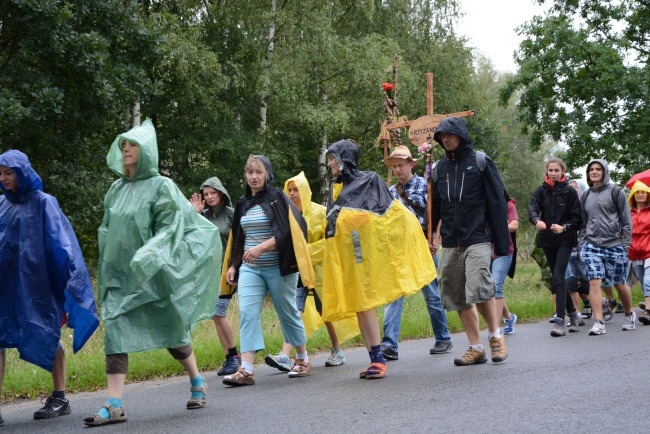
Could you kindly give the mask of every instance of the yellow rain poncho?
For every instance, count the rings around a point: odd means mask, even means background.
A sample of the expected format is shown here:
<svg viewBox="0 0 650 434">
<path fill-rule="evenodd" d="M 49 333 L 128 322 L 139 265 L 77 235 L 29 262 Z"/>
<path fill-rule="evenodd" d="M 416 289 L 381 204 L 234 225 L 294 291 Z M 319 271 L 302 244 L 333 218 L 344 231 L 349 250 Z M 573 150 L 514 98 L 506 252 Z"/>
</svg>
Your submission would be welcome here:
<svg viewBox="0 0 650 434">
<path fill-rule="evenodd" d="M 105 354 L 129 353 L 158 348 L 175 348 L 189 343 L 193 326 L 201 319 L 211 318 L 217 295 L 221 254 L 221 245 L 218 228 L 198 214 L 171 179 L 159 175 L 156 135 L 153 124 L 147 119 L 142 125 L 116 137 L 107 156 L 108 167 L 120 178 L 114 182 L 105 196 L 103 221 L 98 231 L 100 256 L 98 301 L 105 326 Z M 135 176 L 130 178 L 125 175 L 120 144 L 124 140 L 139 144 L 139 156 Z"/>
<path fill-rule="evenodd" d="M 316 298 L 322 302 L 323 298 L 322 288 L 323 278 L 323 263 L 325 244 L 326 207 L 311 201 L 312 192 L 304 172 L 301 173 L 286 181 L 284 187 L 285 194 L 289 195 L 289 184 L 294 183 L 298 190 L 302 205 L 302 214 L 307 223 L 308 237 L 308 249 L 315 276 L 315 293 L 310 293 L 305 305 L 305 310 L 302 316 L 305 329 L 308 338 L 317 330 L 324 325 L 323 321 L 317 307 Z M 333 323 L 339 341 L 344 342 L 352 338 L 360 333 L 356 317 L 337 321 Z"/>
<path fill-rule="evenodd" d="M 328 200 L 323 287 L 323 320 L 332 321 L 355 316 L 357 312 L 367 311 L 418 291 L 436 277 L 435 267 L 418 219 L 400 201 L 393 198 L 380 177 L 374 172 L 362 172 L 357 169 L 358 147 L 347 139 L 331 144 L 327 151 L 337 159 L 342 174 L 332 186 Z"/>
</svg>

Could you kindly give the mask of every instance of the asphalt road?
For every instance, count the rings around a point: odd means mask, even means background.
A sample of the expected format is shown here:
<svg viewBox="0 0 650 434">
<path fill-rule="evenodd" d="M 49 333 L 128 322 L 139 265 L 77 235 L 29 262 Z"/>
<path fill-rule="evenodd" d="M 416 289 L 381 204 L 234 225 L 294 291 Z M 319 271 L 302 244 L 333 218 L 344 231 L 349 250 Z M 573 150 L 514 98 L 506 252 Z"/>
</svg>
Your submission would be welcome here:
<svg viewBox="0 0 650 434">
<path fill-rule="evenodd" d="M 312 355 L 312 376 L 290 379 L 286 375 L 266 366 L 255 366 L 256 386 L 225 388 L 214 372 L 203 373 L 209 385 L 208 404 L 205 409 L 189 411 L 184 408 L 189 394 L 189 381 L 184 377 L 127 385 L 125 393 L 125 407 L 129 422 L 94 428 L 84 428 L 82 419 L 95 413 L 106 400 L 106 391 L 70 395 L 72 414 L 49 420 L 32 420 L 32 413 L 41 406 L 39 401 L 24 401 L 1 407 L 5 425 L 0 428 L 0 433 L 68 433 L 91 432 L 211 433 L 215 432 L 250 433 L 414 432 L 475 433 L 513 432 L 650 432 L 646 419 L 650 373 L 650 327 L 637 324 L 636 330 L 623 332 L 620 328 L 622 313 L 606 323 L 607 335 L 588 336 L 591 319 L 580 332 L 553 339 L 549 334 L 552 327 L 547 321 L 533 324 L 517 325 L 515 334 L 507 337 L 509 356 L 504 363 L 462 367 L 453 366 L 453 358 L 462 355 L 468 344 L 465 334 L 453 334 L 454 350 L 445 355 L 428 355 L 433 339 L 401 342 L 398 361 L 389 362 L 388 377 L 378 380 L 360 380 L 357 375 L 370 364 L 364 347 L 346 351 L 347 363 L 340 367 L 323 367 L 327 354 Z"/>
</svg>

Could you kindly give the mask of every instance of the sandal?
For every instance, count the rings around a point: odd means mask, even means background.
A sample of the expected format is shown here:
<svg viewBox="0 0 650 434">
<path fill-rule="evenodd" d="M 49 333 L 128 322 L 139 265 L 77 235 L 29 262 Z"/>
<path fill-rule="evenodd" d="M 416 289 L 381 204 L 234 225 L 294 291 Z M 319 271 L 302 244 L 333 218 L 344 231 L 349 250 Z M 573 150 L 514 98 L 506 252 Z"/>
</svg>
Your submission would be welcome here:
<svg viewBox="0 0 650 434">
<path fill-rule="evenodd" d="M 98 414 L 88 417 L 84 419 L 84 424 L 89 427 L 100 426 L 115 423 L 125 422 L 128 420 L 123 407 L 117 408 L 110 405 L 102 406 L 110 413 L 110 418 L 104 418 Z"/>
<path fill-rule="evenodd" d="M 384 363 L 378 363 L 374 362 L 367 369 L 359 374 L 359 379 L 373 379 L 384 378 L 386 374 L 387 370 L 387 365 Z"/>
<path fill-rule="evenodd" d="M 190 398 L 186 406 L 188 410 L 195 409 L 204 408 L 206 404 L 207 383 L 202 386 L 191 387 L 191 392 L 202 392 L 202 398 Z"/>
</svg>

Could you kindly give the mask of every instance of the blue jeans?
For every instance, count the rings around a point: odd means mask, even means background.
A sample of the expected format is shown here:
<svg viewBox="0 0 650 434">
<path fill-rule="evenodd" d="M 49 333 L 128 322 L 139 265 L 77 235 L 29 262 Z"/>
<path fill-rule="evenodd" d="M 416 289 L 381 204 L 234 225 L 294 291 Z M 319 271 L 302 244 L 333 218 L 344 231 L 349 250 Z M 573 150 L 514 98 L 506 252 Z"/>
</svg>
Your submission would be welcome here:
<svg viewBox="0 0 650 434">
<path fill-rule="evenodd" d="M 450 342 L 451 338 L 447 326 L 447 319 L 446 312 L 443 307 L 438 289 L 437 278 L 421 289 L 424 296 L 427 307 L 436 342 Z M 398 352 L 398 343 L 401 326 L 401 320 L 404 297 L 402 297 L 385 306 L 384 314 L 384 335 L 381 344 L 397 352 Z M 437 255 L 434 255 L 434 260 L 437 268 Z"/>
<path fill-rule="evenodd" d="M 306 343 L 306 335 L 300 313 L 296 306 L 296 287 L 299 277 L 298 273 L 293 273 L 286 276 L 281 276 L 279 267 L 252 267 L 242 264 L 240 268 L 238 283 L 238 293 L 240 316 L 240 352 L 259 351 L 265 349 L 261 323 L 261 313 L 265 297 L 268 291 L 278 317 L 282 329 L 284 340 L 295 347 Z"/>
<path fill-rule="evenodd" d="M 492 277 L 496 286 L 496 293 L 495 298 L 504 298 L 503 289 L 504 283 L 512 262 L 512 256 L 501 256 L 493 259 L 491 266 L 491 271 Z"/>
<path fill-rule="evenodd" d="M 642 288 L 644 293 L 644 297 L 650 297 L 650 267 L 644 268 L 643 261 L 633 261 L 632 265 L 634 272 L 641 283 Z"/>
</svg>

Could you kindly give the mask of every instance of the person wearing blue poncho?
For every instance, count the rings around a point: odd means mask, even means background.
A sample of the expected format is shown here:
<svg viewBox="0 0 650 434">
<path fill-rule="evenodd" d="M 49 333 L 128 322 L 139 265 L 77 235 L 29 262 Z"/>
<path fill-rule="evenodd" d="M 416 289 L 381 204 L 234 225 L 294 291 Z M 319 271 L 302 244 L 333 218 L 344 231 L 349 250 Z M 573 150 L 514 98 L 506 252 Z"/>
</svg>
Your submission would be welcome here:
<svg viewBox="0 0 650 434">
<path fill-rule="evenodd" d="M 4 348 L 17 348 L 20 358 L 51 372 L 53 380 L 53 392 L 41 409 L 34 413 L 34 419 L 44 419 L 70 413 L 70 404 L 65 396 L 66 370 L 65 353 L 60 343 L 61 327 L 66 324 L 74 330 L 73 351 L 78 352 L 98 327 L 99 321 L 89 275 L 76 236 L 70 223 L 59 207 L 57 200 L 43 191 L 42 181 L 31 165 L 27 156 L 18 150 L 10 150 L 0 155 L 0 187 L 4 194 L 0 199 L 0 297 L 0 391 L 2 387 L 5 364 Z"/>
<path fill-rule="evenodd" d="M 198 214 L 172 180 L 158 174 L 158 149 L 154 124 L 148 118 L 143 124 L 115 137 L 106 159 L 109 168 L 118 178 L 110 187 L 104 199 L 104 216 L 98 232 L 99 248 L 98 298 L 105 327 L 106 372 L 108 383 L 108 401 L 97 414 L 83 419 L 87 427 L 126 421 L 122 400 L 129 353 L 166 348 L 183 367 L 190 378 L 191 394 L 186 409 L 196 409 L 205 407 L 207 387 L 199 372 L 191 343 L 191 332 L 198 321 L 211 318 L 217 297 L 222 247 L 218 228 Z"/>
</svg>

